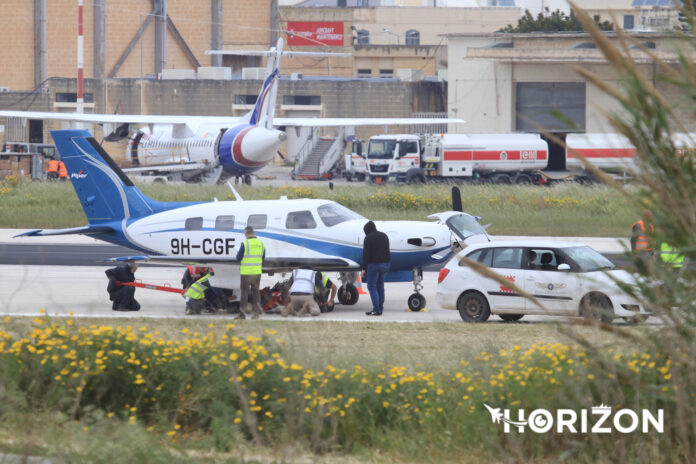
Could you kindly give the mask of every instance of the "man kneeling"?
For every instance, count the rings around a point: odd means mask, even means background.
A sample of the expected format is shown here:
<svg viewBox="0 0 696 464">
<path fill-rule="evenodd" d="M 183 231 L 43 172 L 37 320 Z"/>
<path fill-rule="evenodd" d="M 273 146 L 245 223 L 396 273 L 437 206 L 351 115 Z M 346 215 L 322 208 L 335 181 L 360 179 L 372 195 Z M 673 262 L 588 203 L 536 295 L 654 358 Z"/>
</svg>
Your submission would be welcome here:
<svg viewBox="0 0 696 464">
<path fill-rule="evenodd" d="M 290 280 L 290 303 L 282 309 L 282 314 L 285 318 L 289 315 L 298 316 L 303 316 L 307 315 L 316 316 L 320 316 L 320 309 L 314 297 L 315 287 L 319 287 L 323 286 L 321 273 L 307 269 L 297 269 L 292 272 L 292 276 Z"/>
</svg>

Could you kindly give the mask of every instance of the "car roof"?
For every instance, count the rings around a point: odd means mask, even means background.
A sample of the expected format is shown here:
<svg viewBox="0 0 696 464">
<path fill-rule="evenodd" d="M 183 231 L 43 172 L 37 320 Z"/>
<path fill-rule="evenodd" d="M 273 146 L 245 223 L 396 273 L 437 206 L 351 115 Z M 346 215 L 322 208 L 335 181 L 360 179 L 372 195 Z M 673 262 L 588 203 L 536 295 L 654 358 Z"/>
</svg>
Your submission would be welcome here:
<svg viewBox="0 0 696 464">
<path fill-rule="evenodd" d="M 465 248 L 463 252 L 469 252 L 479 248 L 502 247 L 518 247 L 541 248 L 563 248 L 583 246 L 588 246 L 580 242 L 536 239 L 521 239 L 519 240 L 493 240 L 489 242 L 481 242 L 473 244 Z"/>
</svg>

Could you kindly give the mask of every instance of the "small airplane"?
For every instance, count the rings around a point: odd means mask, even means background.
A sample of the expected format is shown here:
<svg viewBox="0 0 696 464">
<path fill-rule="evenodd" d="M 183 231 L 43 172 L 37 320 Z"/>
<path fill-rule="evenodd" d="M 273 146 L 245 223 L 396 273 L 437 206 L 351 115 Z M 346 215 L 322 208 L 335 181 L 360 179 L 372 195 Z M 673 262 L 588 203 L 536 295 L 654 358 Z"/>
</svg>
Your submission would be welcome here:
<svg viewBox="0 0 696 464">
<path fill-rule="evenodd" d="M 251 183 L 250 174 L 269 164 L 286 138 L 286 134 L 275 127 L 326 127 L 403 125 L 407 124 L 460 123 L 465 121 L 455 118 L 432 119 L 416 118 L 273 118 L 275 113 L 280 61 L 282 56 L 346 56 L 341 53 L 283 51 L 283 39 L 278 39 L 276 46 L 267 51 L 207 51 L 208 54 L 255 56 L 268 56 L 266 76 L 254 106 L 247 114 L 241 117 L 214 116 L 133 115 L 7 111 L 0 111 L 0 117 L 20 117 L 30 119 L 55 120 L 104 124 L 105 140 L 115 141 L 130 135 L 130 125 L 144 125 L 129 141 L 127 155 L 135 166 L 124 170 L 130 173 L 178 173 L 182 179 L 215 183 L 226 177 L 242 178 L 247 185 Z"/>
<path fill-rule="evenodd" d="M 243 229 L 251 225 L 267 249 L 262 271 L 269 273 L 287 271 L 303 266 L 322 271 L 338 271 L 342 285 L 338 293 L 340 303 L 351 305 L 358 301 L 358 291 L 354 284 L 362 262 L 363 226 L 369 220 L 333 201 L 316 199 L 289 199 L 244 201 L 233 188 L 236 201 L 186 202 L 161 202 L 145 197 L 87 130 L 56 130 L 52 135 L 88 221 L 87 226 L 67 229 L 28 231 L 24 236 L 43 236 L 73 234 L 86 234 L 98 239 L 137 250 L 141 255 L 114 258 L 114 261 L 135 260 L 174 264 L 190 264 L 215 267 L 215 274 L 210 282 L 216 287 L 239 290 L 239 264 L 236 260 L 237 246 L 244 240 Z M 375 221 L 378 230 L 385 232 L 390 239 L 391 269 L 385 280 L 389 282 L 414 282 L 414 292 L 407 300 L 412 311 L 425 308 L 425 298 L 420 293 L 423 267 L 444 262 L 459 248 L 467 244 L 490 239 L 476 217 L 462 212 L 459 190 L 452 194 L 454 211 L 431 215 L 437 222 L 413 221 Z"/>
</svg>

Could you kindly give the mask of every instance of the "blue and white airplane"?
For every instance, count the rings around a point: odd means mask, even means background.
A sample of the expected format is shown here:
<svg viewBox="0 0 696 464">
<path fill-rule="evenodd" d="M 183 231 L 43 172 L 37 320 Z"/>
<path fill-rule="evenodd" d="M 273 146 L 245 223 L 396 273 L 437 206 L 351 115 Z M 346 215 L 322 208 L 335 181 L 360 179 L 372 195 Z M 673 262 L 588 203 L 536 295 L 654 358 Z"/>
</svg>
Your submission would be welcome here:
<svg viewBox="0 0 696 464">
<path fill-rule="evenodd" d="M 205 116 L 140 115 L 0 111 L 0 117 L 12 117 L 103 124 L 107 140 L 116 140 L 128 136 L 130 124 L 142 126 L 129 141 L 126 155 L 134 166 L 125 170 L 130 173 L 177 174 L 185 180 L 192 179 L 214 183 L 225 177 L 243 178 L 246 183 L 250 183 L 250 174 L 269 164 L 287 136 L 275 127 L 302 127 L 378 126 L 433 123 L 433 119 L 415 118 L 274 118 L 281 56 L 310 56 L 345 55 L 335 53 L 283 51 L 283 39 L 278 39 L 277 45 L 268 51 L 207 51 L 208 54 L 268 56 L 266 75 L 253 109 L 243 117 Z M 437 119 L 437 123 L 460 123 L 465 121 L 455 118 Z M 114 134 L 121 134 L 116 138 L 110 138 Z"/>
<path fill-rule="evenodd" d="M 355 305 L 359 296 L 354 284 L 362 260 L 363 228 L 368 219 L 333 201 L 316 199 L 242 200 L 193 203 L 168 203 L 155 201 L 142 194 L 87 130 L 59 130 L 51 133 L 88 220 L 88 225 L 76 228 L 52 230 L 33 230 L 22 235 L 37 236 L 72 234 L 86 234 L 105 241 L 137 250 L 141 255 L 116 258 L 115 261 L 130 259 L 146 261 L 214 266 L 213 286 L 239 290 L 239 264 L 236 260 L 237 248 L 244 239 L 243 230 L 248 225 L 252 226 L 267 248 L 263 272 L 281 272 L 304 266 L 317 270 L 340 272 L 339 302 Z M 419 293 L 423 267 L 443 262 L 450 257 L 453 248 L 489 238 L 475 217 L 462 213 L 460 199 L 458 210 L 432 215 L 439 222 L 403 221 L 375 221 L 377 228 L 390 236 L 391 268 L 386 280 L 403 282 L 413 280 L 415 292 L 408 299 L 409 308 L 419 310 L 425 306 L 425 298 Z"/>
</svg>

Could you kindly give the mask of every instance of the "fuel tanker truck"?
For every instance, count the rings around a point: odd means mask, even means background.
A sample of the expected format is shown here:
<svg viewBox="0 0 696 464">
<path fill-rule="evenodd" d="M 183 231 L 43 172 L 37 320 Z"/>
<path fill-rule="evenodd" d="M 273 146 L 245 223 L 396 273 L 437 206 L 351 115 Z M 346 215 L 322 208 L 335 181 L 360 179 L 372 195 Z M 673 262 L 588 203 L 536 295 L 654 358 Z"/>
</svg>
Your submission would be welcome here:
<svg viewBox="0 0 696 464">
<path fill-rule="evenodd" d="M 570 134 L 566 135 L 566 147 L 553 155 L 549 151 L 549 144 L 538 134 L 508 133 L 504 134 L 444 134 L 421 136 L 402 134 L 379 135 L 371 138 L 366 148 L 362 142 L 353 142 L 353 152 L 344 156 L 344 176 L 349 179 L 368 179 L 378 183 L 392 180 L 402 182 L 421 182 L 452 179 L 465 180 L 478 180 L 496 183 L 543 183 L 556 180 L 571 180 L 588 181 L 592 179 L 579 158 L 584 157 L 600 169 L 610 172 L 619 177 L 628 177 L 635 168 L 634 158 L 636 150 L 625 137 L 614 133 Z M 682 147 L 693 146 L 692 137 L 688 134 L 676 134 L 675 144 Z"/>
</svg>

